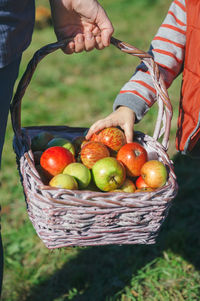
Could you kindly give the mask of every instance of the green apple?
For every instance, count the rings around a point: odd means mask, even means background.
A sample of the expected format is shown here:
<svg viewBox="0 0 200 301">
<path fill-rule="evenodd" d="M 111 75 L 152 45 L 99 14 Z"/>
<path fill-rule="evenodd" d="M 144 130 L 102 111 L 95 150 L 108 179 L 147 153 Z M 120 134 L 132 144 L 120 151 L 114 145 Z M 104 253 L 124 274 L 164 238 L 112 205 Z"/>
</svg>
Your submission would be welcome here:
<svg viewBox="0 0 200 301">
<path fill-rule="evenodd" d="M 73 190 L 78 189 L 78 184 L 74 177 L 70 175 L 64 174 L 58 174 L 52 178 L 49 183 L 50 186 L 53 187 L 68 189 L 69 189 Z"/>
<path fill-rule="evenodd" d="M 43 131 L 45 132 L 41 132 L 35 136 L 31 139 L 31 147 L 33 151 L 41 151 L 45 150 L 46 146 L 50 140 L 51 140 L 55 137 L 50 133 L 48 132 Z"/>
<path fill-rule="evenodd" d="M 126 178 L 124 182 L 120 188 L 120 190 L 122 190 L 124 192 L 131 193 L 135 192 L 136 188 L 135 184 L 130 179 Z"/>
<path fill-rule="evenodd" d="M 71 141 L 68 140 L 64 138 L 60 137 L 56 137 L 54 138 L 48 142 L 47 147 L 47 148 L 55 146 L 61 146 L 67 149 L 74 155 L 75 155 L 75 148 Z"/>
<path fill-rule="evenodd" d="M 124 183 L 126 175 L 125 170 L 125 169 L 122 163 L 115 158 L 113 157 L 106 157 L 99 160 L 93 165 L 92 169 L 92 173 L 94 181 L 96 185 L 100 190 L 105 191 L 112 191 L 119 188 Z"/>
<path fill-rule="evenodd" d="M 68 165 L 66 167 L 63 171 L 63 174 L 67 174 L 73 176 L 76 180 L 80 189 L 82 189 L 86 188 L 89 184 L 91 180 L 91 175 L 90 171 L 86 166 L 81 163 L 75 162 L 76 163 L 71 163 Z"/>
</svg>

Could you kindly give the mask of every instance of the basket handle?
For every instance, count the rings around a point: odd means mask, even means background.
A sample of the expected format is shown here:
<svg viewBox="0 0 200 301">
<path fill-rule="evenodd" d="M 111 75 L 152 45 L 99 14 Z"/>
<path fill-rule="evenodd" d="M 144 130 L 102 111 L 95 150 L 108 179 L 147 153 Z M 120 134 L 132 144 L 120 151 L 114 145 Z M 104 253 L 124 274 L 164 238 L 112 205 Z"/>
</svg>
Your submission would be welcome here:
<svg viewBox="0 0 200 301">
<path fill-rule="evenodd" d="M 154 61 L 153 57 L 148 53 L 144 52 L 129 44 L 121 41 L 111 36 L 111 44 L 115 46 L 122 51 L 131 55 L 139 57 L 144 63 L 148 68 L 157 92 L 158 114 L 153 136 L 156 140 L 163 135 L 162 144 L 166 151 L 168 147 L 172 115 L 172 107 L 165 84 L 161 74 L 160 74 L 158 66 Z M 47 55 L 59 49 L 65 48 L 72 39 L 73 38 L 69 38 L 64 40 L 49 44 L 43 47 L 36 51 L 32 58 L 29 62 L 25 71 L 18 85 L 10 107 L 12 125 L 15 135 L 22 135 L 21 126 L 21 102 L 27 88 L 32 78 L 34 72 L 39 62 Z"/>
</svg>

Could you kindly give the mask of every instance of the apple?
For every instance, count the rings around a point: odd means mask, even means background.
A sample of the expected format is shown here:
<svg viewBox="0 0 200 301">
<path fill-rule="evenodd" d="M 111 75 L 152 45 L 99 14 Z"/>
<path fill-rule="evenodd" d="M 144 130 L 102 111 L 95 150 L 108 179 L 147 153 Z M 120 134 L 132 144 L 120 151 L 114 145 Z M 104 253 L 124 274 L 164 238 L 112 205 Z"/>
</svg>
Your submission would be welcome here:
<svg viewBox="0 0 200 301">
<path fill-rule="evenodd" d="M 126 178 L 124 182 L 120 188 L 120 190 L 122 190 L 124 192 L 131 193 L 135 192 L 136 188 L 135 185 L 132 180 L 131 180 L 127 178 Z"/>
<path fill-rule="evenodd" d="M 119 151 L 119 150 L 122 146 L 126 144 L 126 138 L 124 132 L 116 127 L 107 127 L 109 128 L 105 128 L 99 132 L 98 137 L 98 141 L 106 145 L 110 149 L 115 152 Z"/>
<path fill-rule="evenodd" d="M 89 142 L 91 141 L 88 140 L 84 140 L 81 144 L 81 150 L 82 148 L 82 147 L 88 143 Z"/>
<path fill-rule="evenodd" d="M 141 177 L 143 176 L 139 176 L 136 181 L 135 183 L 138 190 L 139 189 L 149 187 L 145 182 L 143 178 Z"/>
<path fill-rule="evenodd" d="M 136 142 L 131 142 L 133 143 L 128 143 L 121 147 L 117 154 L 117 160 L 121 161 L 124 165 L 128 176 L 135 177 L 140 176 L 141 172 L 141 169 L 143 165 L 147 160 L 147 153 L 144 147 L 138 143 Z"/>
<path fill-rule="evenodd" d="M 101 191 L 96 185 L 92 179 L 87 187 L 87 190 L 94 191 L 99 191 L 100 192 Z"/>
<path fill-rule="evenodd" d="M 79 149 L 77 149 L 76 154 L 76 161 L 80 163 L 82 163 L 81 158 L 81 150 L 83 146 L 89 142 L 89 141 L 84 139 L 81 143 L 79 147 Z"/>
<path fill-rule="evenodd" d="M 90 139 L 90 141 L 98 141 L 96 142 L 100 141 L 98 139 L 98 133 L 93 133 Z"/>
<path fill-rule="evenodd" d="M 89 169 L 84 165 L 81 163 L 75 162 L 66 166 L 64 170 L 63 169 L 63 174 L 67 174 L 73 176 L 76 180 L 80 189 L 82 189 L 86 188 L 89 184 L 91 180 L 91 173 Z"/>
<path fill-rule="evenodd" d="M 164 164 L 161 162 L 157 160 L 149 160 L 142 166 L 141 171 L 141 175 L 147 185 L 152 188 L 158 188 L 164 186 L 167 180 L 168 175 L 167 170 Z"/>
<path fill-rule="evenodd" d="M 75 156 L 75 148 L 73 144 L 68 140 L 64 138 L 60 137 L 56 137 L 54 138 L 48 142 L 48 143 L 46 147 L 47 148 L 55 146 L 61 146 L 67 149 Z"/>
<path fill-rule="evenodd" d="M 111 191 L 120 187 L 124 183 L 126 176 L 125 168 L 124 167 L 122 163 L 115 158 L 111 157 L 106 157 L 99 160 L 93 165 L 92 170 L 93 179 L 96 185 L 100 190 L 105 191 Z"/>
<path fill-rule="evenodd" d="M 118 192 L 123 193 L 125 192 L 121 189 L 115 189 L 109 192 Z"/>
<path fill-rule="evenodd" d="M 90 169 L 92 168 L 96 161 L 97 161 L 103 158 L 111 156 L 110 155 L 110 153 L 107 147 L 101 143 L 99 142 L 91 141 L 87 143 L 81 148 L 81 151 L 80 156 L 83 164 Z"/>
<path fill-rule="evenodd" d="M 74 190 L 78 189 L 78 184 L 74 177 L 70 175 L 66 174 L 57 174 L 50 180 L 49 185 L 52 187 L 54 187 L 68 189 Z"/>
<path fill-rule="evenodd" d="M 43 131 L 44 132 L 41 132 L 35 136 L 31 139 L 31 147 L 33 151 L 41 151 L 45 150 L 47 144 L 50 140 L 54 138 L 54 134 L 53 136 L 51 133 Z"/>
<path fill-rule="evenodd" d="M 45 171 L 49 173 L 49 175 L 54 176 L 58 174 L 63 172 L 64 168 L 69 164 L 73 162 L 74 162 L 74 157 L 71 152 L 67 149 L 61 146 L 56 146 L 48 148 L 44 151 L 40 159 L 40 164 Z"/>
<path fill-rule="evenodd" d="M 86 140 L 85 137 L 86 136 L 77 136 L 73 138 L 72 143 L 74 146 L 75 147 L 75 151 L 76 155 L 80 152 L 81 146 L 82 143 L 84 143 L 82 142 Z"/>
<path fill-rule="evenodd" d="M 136 188 L 135 193 L 138 192 L 150 192 L 154 191 L 154 189 L 150 187 L 143 187 L 139 189 L 137 189 Z"/>
</svg>

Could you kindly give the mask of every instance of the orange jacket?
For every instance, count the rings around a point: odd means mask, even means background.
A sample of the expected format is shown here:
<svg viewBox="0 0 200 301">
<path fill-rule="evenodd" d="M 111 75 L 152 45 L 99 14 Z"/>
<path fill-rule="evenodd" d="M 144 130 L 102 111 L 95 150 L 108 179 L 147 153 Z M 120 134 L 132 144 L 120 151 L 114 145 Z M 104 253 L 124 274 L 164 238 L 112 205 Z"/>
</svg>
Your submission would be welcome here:
<svg viewBox="0 0 200 301">
<path fill-rule="evenodd" d="M 200 0 L 186 0 L 187 20 L 186 40 L 185 55 L 185 60 L 184 65 L 180 104 L 179 108 L 178 127 L 176 139 L 176 145 L 177 149 L 184 153 L 190 152 L 194 147 L 196 143 L 200 138 Z"/>
</svg>

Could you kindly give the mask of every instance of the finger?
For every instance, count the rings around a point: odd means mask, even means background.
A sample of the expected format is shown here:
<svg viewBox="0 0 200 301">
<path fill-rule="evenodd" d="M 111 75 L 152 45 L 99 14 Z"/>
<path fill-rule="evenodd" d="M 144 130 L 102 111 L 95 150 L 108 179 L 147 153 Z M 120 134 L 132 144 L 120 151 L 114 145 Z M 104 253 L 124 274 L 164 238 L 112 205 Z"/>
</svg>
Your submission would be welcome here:
<svg viewBox="0 0 200 301">
<path fill-rule="evenodd" d="M 94 27 L 93 31 L 92 29 L 93 36 L 97 36 L 101 34 L 101 32 L 99 28 L 98 27 Z"/>
<path fill-rule="evenodd" d="M 85 51 L 84 38 L 83 34 L 77 34 L 75 38 L 74 37 L 75 47 L 75 52 L 78 53 L 83 51 L 84 49 Z"/>
<path fill-rule="evenodd" d="M 113 26 L 106 13 L 104 9 L 103 8 L 99 10 L 99 14 L 96 21 L 99 28 L 101 32 L 103 46 L 105 47 L 109 46 L 110 42 L 110 39 L 114 31 L 114 30 Z"/>
<path fill-rule="evenodd" d="M 94 37 L 92 33 L 92 32 L 89 31 L 85 33 L 85 50 L 88 51 L 93 50 L 91 49 L 95 48 L 96 42 Z"/>
<path fill-rule="evenodd" d="M 70 41 L 65 49 L 63 49 L 63 52 L 67 54 L 71 54 L 75 52 L 75 45 L 74 41 Z"/>
<path fill-rule="evenodd" d="M 118 125 L 118 121 L 112 118 L 109 117 L 105 119 L 103 125 L 105 125 L 103 126 L 107 128 L 110 127 L 117 126 Z"/>
<path fill-rule="evenodd" d="M 104 46 L 105 47 L 106 47 L 110 45 L 110 39 L 114 31 L 113 27 L 110 28 L 102 30 L 101 34 L 102 42 Z"/>
<path fill-rule="evenodd" d="M 92 125 L 89 130 L 86 136 L 86 140 L 87 139 L 89 140 L 93 134 L 103 129 L 104 127 L 105 129 L 105 127 L 101 121 L 100 119 L 99 121 Z"/>
<path fill-rule="evenodd" d="M 96 39 L 96 49 L 101 50 L 105 47 L 104 46 L 101 39 L 101 36 L 96 36 L 95 41 Z"/>
<path fill-rule="evenodd" d="M 124 129 L 124 131 L 127 143 L 129 143 L 133 142 L 133 134 L 134 136 L 133 132 L 134 134 L 133 129 L 133 127 L 127 124 L 126 124 L 123 129 Z"/>
<path fill-rule="evenodd" d="M 92 135 L 98 131 L 98 127 L 96 128 L 97 127 L 93 125 L 92 128 L 91 126 L 86 136 L 86 139 L 89 140 L 92 136 Z"/>
</svg>

